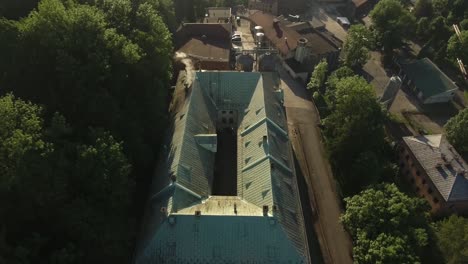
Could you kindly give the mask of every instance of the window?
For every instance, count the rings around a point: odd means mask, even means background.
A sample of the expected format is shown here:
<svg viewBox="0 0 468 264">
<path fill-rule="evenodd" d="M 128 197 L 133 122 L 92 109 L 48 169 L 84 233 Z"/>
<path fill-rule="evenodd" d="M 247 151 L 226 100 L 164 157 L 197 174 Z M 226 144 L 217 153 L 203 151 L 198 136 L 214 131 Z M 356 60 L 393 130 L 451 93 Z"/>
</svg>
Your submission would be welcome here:
<svg viewBox="0 0 468 264">
<path fill-rule="evenodd" d="M 227 121 L 226 118 L 222 118 L 222 123 L 225 124 L 226 124 Z"/>
<path fill-rule="evenodd" d="M 423 179 L 422 182 L 422 184 L 426 184 L 426 179 Z"/>
<path fill-rule="evenodd" d="M 222 114 L 226 114 L 226 110 L 225 112 L 223 109 Z"/>
<path fill-rule="evenodd" d="M 437 204 L 439 201 L 438 199 L 434 197 L 433 200 L 433 202 Z"/>
<path fill-rule="evenodd" d="M 232 117 L 230 118 L 229 119 L 229 124 L 233 124 L 233 120 L 234 121 Z"/>
<path fill-rule="evenodd" d="M 416 172 L 417 177 L 418 176 L 420 176 L 420 173 L 418 169 Z"/>
<path fill-rule="evenodd" d="M 431 189 L 429 186 L 428 191 L 429 194 L 433 193 L 432 187 Z"/>
<path fill-rule="evenodd" d="M 409 155 L 405 155 L 405 159 L 408 160 L 409 160 Z"/>
</svg>

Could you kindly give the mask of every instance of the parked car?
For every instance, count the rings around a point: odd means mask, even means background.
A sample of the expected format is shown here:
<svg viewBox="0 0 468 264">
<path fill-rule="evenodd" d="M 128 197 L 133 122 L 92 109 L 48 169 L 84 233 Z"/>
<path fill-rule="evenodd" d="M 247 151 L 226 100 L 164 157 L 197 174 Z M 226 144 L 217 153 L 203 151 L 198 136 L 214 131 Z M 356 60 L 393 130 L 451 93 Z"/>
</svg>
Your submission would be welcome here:
<svg viewBox="0 0 468 264">
<path fill-rule="evenodd" d="M 241 37 L 239 36 L 233 36 L 231 40 L 234 42 L 240 42 L 241 41 Z"/>
</svg>

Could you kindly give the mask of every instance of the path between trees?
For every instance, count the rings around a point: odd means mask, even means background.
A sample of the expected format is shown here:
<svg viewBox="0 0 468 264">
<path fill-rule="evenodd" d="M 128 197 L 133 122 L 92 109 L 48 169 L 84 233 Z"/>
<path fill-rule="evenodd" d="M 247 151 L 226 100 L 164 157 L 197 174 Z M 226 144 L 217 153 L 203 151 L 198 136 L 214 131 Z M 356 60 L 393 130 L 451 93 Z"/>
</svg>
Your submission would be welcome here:
<svg viewBox="0 0 468 264">
<path fill-rule="evenodd" d="M 330 166 L 326 158 L 320 132 L 317 126 L 319 119 L 319 115 L 304 86 L 295 81 L 281 67 L 279 71 L 284 91 L 286 112 L 288 120 L 288 126 L 294 151 L 298 161 L 300 169 L 304 176 L 308 186 L 309 200 L 316 220 L 312 223 L 305 222 L 309 225 L 314 225 L 317 236 L 325 263 L 347 264 L 352 262 L 352 243 L 351 239 L 339 221 L 339 217 L 342 211 L 340 207 L 340 201 L 336 189 L 335 181 L 332 174 Z"/>
</svg>

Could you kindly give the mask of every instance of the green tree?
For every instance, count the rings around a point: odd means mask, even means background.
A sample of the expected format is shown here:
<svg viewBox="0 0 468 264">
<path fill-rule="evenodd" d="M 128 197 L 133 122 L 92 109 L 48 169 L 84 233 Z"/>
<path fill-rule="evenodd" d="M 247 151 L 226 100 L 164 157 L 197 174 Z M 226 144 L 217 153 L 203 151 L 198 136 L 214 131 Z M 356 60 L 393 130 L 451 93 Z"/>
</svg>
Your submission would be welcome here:
<svg viewBox="0 0 468 264">
<path fill-rule="evenodd" d="M 151 174 L 166 120 L 166 102 L 171 70 L 172 39 L 169 32 L 153 3 L 146 1 L 141 4 L 133 2 L 129 11 L 128 1 L 98 1 L 93 5 L 78 4 L 70 1 L 48 0 L 43 0 L 36 11 L 31 12 L 28 17 L 18 22 L 0 23 L 0 26 L 8 27 L 12 37 L 18 41 L 4 52 L 12 63 L 1 68 L 6 70 L 0 77 L 0 83 L 3 89 L 13 91 L 16 96 L 47 106 L 47 116 L 59 111 L 66 118 L 73 128 L 76 137 L 86 137 L 89 127 L 103 127 L 119 140 L 123 140 L 124 150 L 132 165 L 132 172 L 142 190 L 138 192 L 142 200 L 145 195 L 144 189 L 149 185 Z"/>
<path fill-rule="evenodd" d="M 449 11 L 449 1 L 447 0 L 432 0 L 432 4 L 434 13 L 439 16 L 447 16 Z"/>
<path fill-rule="evenodd" d="M 448 218 L 436 223 L 435 228 L 437 238 L 437 242 L 447 264 L 460 264 L 468 262 L 468 220 L 460 216 L 453 215 Z"/>
<path fill-rule="evenodd" d="M 376 239 L 370 239 L 363 233 L 359 233 L 355 246 L 353 249 L 354 262 L 360 264 L 370 264 L 379 263 L 383 264 L 388 263 L 388 264 L 395 263 L 420 263 L 419 258 L 415 253 L 414 250 L 408 241 L 407 237 L 403 236 L 404 237 L 389 235 L 383 233 L 379 234 Z"/>
<path fill-rule="evenodd" d="M 450 29 L 447 25 L 445 17 L 439 16 L 432 20 L 429 27 L 429 31 L 432 37 L 431 36 L 432 41 L 439 42 L 446 42 L 449 37 L 451 34 Z"/>
<path fill-rule="evenodd" d="M 418 18 L 425 17 L 431 17 L 433 13 L 432 4 L 431 0 L 418 0 L 415 5 L 413 12 L 416 17 Z"/>
<path fill-rule="evenodd" d="M 21 100 L 17 100 L 13 95 L 10 94 L 0 98 L 0 118 L 3 122 L 0 122 L 0 190 L 9 190 L 17 179 L 16 176 L 20 167 L 21 162 L 26 154 L 31 151 L 39 151 L 44 150 L 45 144 L 42 138 L 41 129 L 42 131 L 43 120 L 40 116 L 42 112 L 42 108 L 27 102 Z"/>
<path fill-rule="evenodd" d="M 398 190 L 394 184 L 382 184 L 372 188 L 368 189 L 353 197 L 345 198 L 346 206 L 346 211 L 340 218 L 348 232 L 349 231 L 355 242 L 355 246 L 353 252 L 355 263 L 418 263 L 422 250 L 428 243 L 428 235 L 427 231 L 428 225 L 425 213 L 427 206 L 424 200 L 417 198 L 411 198 Z"/>
<path fill-rule="evenodd" d="M 468 130 L 466 129 L 468 126 L 468 109 L 463 109 L 465 110 L 460 111 L 457 115 L 448 120 L 445 126 L 446 134 L 447 138 L 452 145 L 460 152 L 468 152 Z"/>
<path fill-rule="evenodd" d="M 373 46 L 373 37 L 371 32 L 363 25 L 358 24 L 356 25 L 352 25 L 348 32 L 346 40 L 343 47 L 344 59 L 344 64 L 351 67 L 356 66 L 360 67 L 366 63 L 370 57 L 369 49 Z"/>
<path fill-rule="evenodd" d="M 417 25 L 417 29 L 416 33 L 419 38 L 424 40 L 425 39 L 429 38 L 430 34 L 428 30 L 430 27 L 430 22 L 428 18 L 427 17 L 423 17 L 421 18 L 420 18 Z"/>
<path fill-rule="evenodd" d="M 381 149 L 384 144 L 383 125 L 384 116 L 381 108 L 376 99 L 373 88 L 361 77 L 354 76 L 342 78 L 335 83 L 336 89 L 333 99 L 334 103 L 333 112 L 323 120 L 324 129 L 324 133 L 326 140 L 326 146 L 333 166 L 339 178 L 343 192 L 350 194 L 355 193 L 365 186 L 375 181 L 379 176 L 371 173 L 371 171 L 363 169 L 356 163 L 378 160 L 380 163 L 381 155 Z M 374 153 L 372 154 L 367 153 L 368 150 Z M 362 172 L 367 173 L 359 175 Z"/>
<path fill-rule="evenodd" d="M 403 5 L 398 0 L 380 0 L 370 14 L 374 28 L 376 31 L 378 40 L 384 48 L 387 54 L 391 54 L 393 50 L 402 46 L 404 40 L 412 36 L 415 29 L 415 19 Z"/>
<path fill-rule="evenodd" d="M 468 61 L 468 30 L 465 30 L 461 32 L 460 37 L 459 37 L 455 34 L 449 39 L 447 47 L 447 51 L 448 55 L 452 57 L 453 59 L 458 58 L 460 58 L 463 62 Z"/>
<path fill-rule="evenodd" d="M 321 62 L 316 65 L 313 72 L 310 80 L 308 84 L 307 85 L 307 89 L 314 91 L 319 91 L 320 87 L 321 89 L 325 83 L 326 79 L 326 75 L 328 71 L 328 64 L 327 62 L 324 58 Z"/>
<path fill-rule="evenodd" d="M 467 18 L 463 20 L 459 23 L 460 25 L 461 30 L 463 30 L 468 31 L 468 18 Z"/>
<path fill-rule="evenodd" d="M 42 108 L 31 103 L 27 103 L 10 95 L 0 97 L 0 117 L 3 121 L 0 125 L 0 180 L 0 214 L 1 220 L 0 250 L 5 263 L 46 263 L 65 260 L 69 263 L 102 263 L 108 261 L 115 263 L 128 263 L 131 253 L 132 229 L 134 224 L 129 213 L 134 187 L 133 180 L 129 177 L 130 167 L 122 149 L 122 144 L 116 141 L 108 132 L 92 131 L 88 135 L 88 143 L 74 142 L 71 137 L 72 130 L 61 114 L 54 114 L 49 126 L 45 127 Z"/>
<path fill-rule="evenodd" d="M 342 66 L 330 74 L 330 75 L 327 80 L 326 85 L 326 91 L 325 95 L 328 105 L 333 108 L 336 102 L 335 93 L 338 82 L 343 78 L 355 76 L 355 74 L 352 69 L 346 66 Z"/>
</svg>

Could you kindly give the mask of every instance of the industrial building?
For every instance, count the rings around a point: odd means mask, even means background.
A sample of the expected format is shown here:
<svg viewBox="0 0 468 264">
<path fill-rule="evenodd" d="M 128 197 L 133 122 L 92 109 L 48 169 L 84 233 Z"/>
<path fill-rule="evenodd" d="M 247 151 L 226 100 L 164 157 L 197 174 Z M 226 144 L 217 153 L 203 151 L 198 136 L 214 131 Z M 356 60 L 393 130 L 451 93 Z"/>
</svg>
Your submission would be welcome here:
<svg viewBox="0 0 468 264">
<path fill-rule="evenodd" d="M 136 264 L 162 263 L 310 263 L 309 248 L 295 171 L 294 160 L 290 143 L 279 78 L 275 73 L 210 71 L 180 73 L 172 105 L 173 121 L 172 132 L 166 148 L 166 155 L 155 176 L 145 224 L 135 258 Z"/>
</svg>

